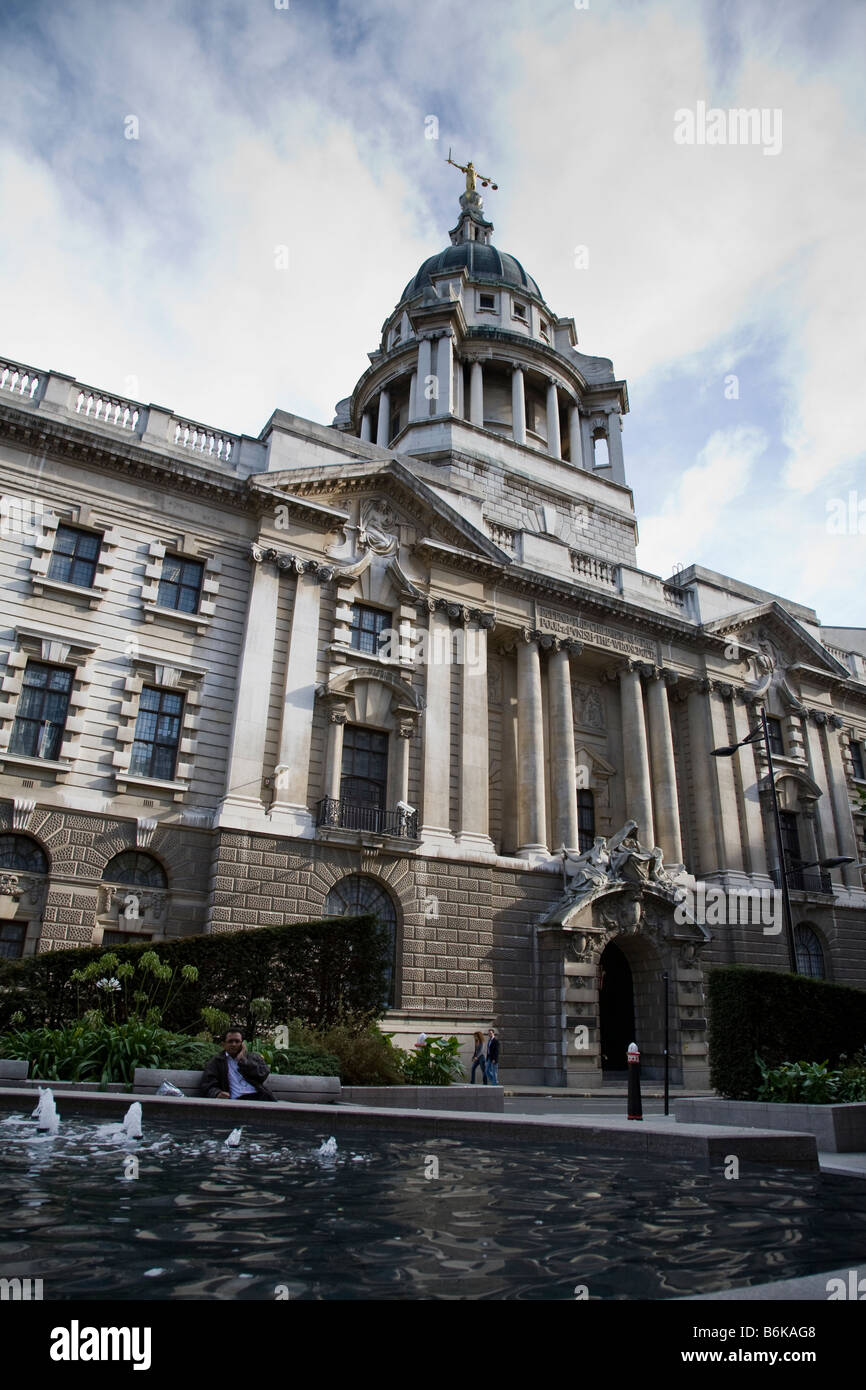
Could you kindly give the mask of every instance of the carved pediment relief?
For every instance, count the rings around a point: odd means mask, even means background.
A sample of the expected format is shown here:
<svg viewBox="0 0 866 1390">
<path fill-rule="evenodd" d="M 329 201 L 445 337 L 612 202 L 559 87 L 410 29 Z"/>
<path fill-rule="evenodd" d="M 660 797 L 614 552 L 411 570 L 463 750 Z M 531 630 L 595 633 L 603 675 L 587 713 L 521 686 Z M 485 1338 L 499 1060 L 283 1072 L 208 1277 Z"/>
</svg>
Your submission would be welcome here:
<svg viewBox="0 0 866 1390">
<path fill-rule="evenodd" d="M 755 694 L 762 696 L 772 687 L 780 687 L 780 696 L 793 708 L 799 708 L 799 701 L 795 692 L 796 678 L 788 673 L 799 663 L 846 678 L 851 674 L 803 625 L 775 600 L 706 624 L 706 630 L 720 636 L 730 637 L 734 645 L 743 647 L 743 659 L 748 661 L 752 670 L 752 688 Z"/>
</svg>

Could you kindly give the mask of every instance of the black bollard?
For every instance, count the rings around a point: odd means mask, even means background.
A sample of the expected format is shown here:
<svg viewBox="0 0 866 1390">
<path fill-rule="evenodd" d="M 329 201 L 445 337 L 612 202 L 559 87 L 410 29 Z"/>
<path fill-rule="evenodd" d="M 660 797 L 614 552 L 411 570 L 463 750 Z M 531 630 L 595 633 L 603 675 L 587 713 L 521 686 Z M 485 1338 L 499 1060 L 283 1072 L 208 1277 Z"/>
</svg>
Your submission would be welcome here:
<svg viewBox="0 0 866 1390">
<path fill-rule="evenodd" d="M 631 1043 L 627 1049 L 628 1075 L 628 1110 L 627 1119 L 632 1120 L 643 1120 L 640 1081 L 640 1054 L 636 1043 Z"/>
</svg>

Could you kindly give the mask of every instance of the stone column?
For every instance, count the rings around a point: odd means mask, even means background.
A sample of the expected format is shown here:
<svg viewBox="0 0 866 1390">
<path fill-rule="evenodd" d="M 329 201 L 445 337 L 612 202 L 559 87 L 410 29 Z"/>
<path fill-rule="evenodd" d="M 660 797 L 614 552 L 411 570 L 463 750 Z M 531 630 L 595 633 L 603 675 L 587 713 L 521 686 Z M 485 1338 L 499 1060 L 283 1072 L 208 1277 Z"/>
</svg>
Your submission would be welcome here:
<svg viewBox="0 0 866 1390">
<path fill-rule="evenodd" d="M 607 419 L 609 460 L 611 472 L 611 480 L 620 483 L 625 483 L 625 475 L 622 442 L 622 424 L 621 415 L 617 410 L 609 413 Z"/>
<path fill-rule="evenodd" d="M 637 663 L 629 661 L 619 672 L 625 790 L 626 817 L 637 821 L 639 841 L 646 846 L 654 846 L 654 829 L 652 811 L 652 793 L 640 669 Z"/>
<path fill-rule="evenodd" d="M 513 436 L 515 442 L 519 444 L 526 444 L 526 422 L 524 376 L 523 370 L 519 367 L 514 367 L 512 373 L 512 402 Z"/>
<path fill-rule="evenodd" d="M 821 735 L 821 727 L 826 726 L 827 715 L 824 711 L 812 710 L 806 722 L 807 745 L 810 774 L 822 792 L 816 806 L 822 849 L 816 858 L 827 858 L 836 857 L 840 854 L 837 838 L 833 804 L 827 772 Z"/>
<path fill-rule="evenodd" d="M 561 458 L 561 445 L 557 383 L 550 379 L 547 389 L 546 409 L 547 425 L 547 452 L 556 458 Z"/>
<path fill-rule="evenodd" d="M 408 413 L 408 419 L 410 422 L 416 419 L 417 413 L 417 403 L 416 399 L 418 379 L 417 372 L 413 372 L 410 377 Z"/>
<path fill-rule="evenodd" d="M 263 814 L 262 792 L 263 762 L 270 697 L 270 679 L 277 619 L 280 575 L 273 563 L 265 558 L 257 545 L 252 551 L 254 563 L 247 609 L 245 630 L 234 704 L 234 712 L 226 778 L 226 792 L 220 812 L 219 823 L 232 823 L 235 818 L 231 813 L 233 809 L 250 814 Z"/>
<path fill-rule="evenodd" d="M 344 707 L 336 705 L 329 710 L 325 762 L 324 796 L 339 801 L 340 793 L 342 767 L 343 735 L 348 716 Z"/>
<path fill-rule="evenodd" d="M 361 421 L 361 426 L 360 437 L 362 441 L 371 442 L 372 436 L 372 431 L 370 409 L 364 411 Z"/>
<path fill-rule="evenodd" d="M 830 791 L 833 807 L 839 856 L 852 856 L 855 862 L 842 868 L 840 872 L 845 883 L 849 888 L 862 890 L 861 871 L 856 868 L 858 854 L 842 751 L 840 745 L 839 730 L 843 722 L 838 715 L 830 715 L 824 729 L 828 756 Z"/>
<path fill-rule="evenodd" d="M 379 395 L 378 411 L 377 434 L 376 443 L 387 448 L 390 438 L 390 392 L 384 388 Z"/>
<path fill-rule="evenodd" d="M 552 652 L 548 660 L 548 685 L 551 747 L 550 754 L 552 817 L 550 847 L 554 853 L 563 847 L 574 850 L 578 844 L 577 778 L 569 644 L 563 644 Z"/>
<path fill-rule="evenodd" d="M 517 770 L 519 763 L 519 731 L 517 693 L 516 660 L 510 659 L 514 652 L 514 648 L 500 653 L 503 657 L 502 666 L 502 763 L 501 778 L 502 847 L 505 854 L 514 853 L 519 842 L 519 826 L 517 792 Z"/>
<path fill-rule="evenodd" d="M 667 690 L 669 674 L 663 670 L 658 670 L 648 679 L 647 706 L 652 773 L 653 798 L 656 840 L 663 852 L 665 862 L 674 865 L 681 865 L 683 860 L 673 739 Z"/>
<path fill-rule="evenodd" d="M 413 720 L 407 719 L 401 719 L 396 732 L 396 761 L 394 782 L 396 794 L 395 801 L 399 800 L 408 804 L 410 742 L 415 733 L 415 725 Z"/>
<path fill-rule="evenodd" d="M 445 844 L 454 844 L 450 826 L 451 682 L 451 632 L 448 617 L 442 610 L 435 608 L 429 612 L 427 651 L 426 707 L 424 718 L 423 794 L 423 813 L 422 838 Z"/>
<path fill-rule="evenodd" d="M 744 873 L 743 850 L 740 833 L 733 761 L 731 757 L 715 758 L 710 755 L 710 763 L 714 771 L 714 811 L 717 827 L 717 840 L 721 857 L 720 869 Z M 725 707 L 725 702 L 733 697 L 733 686 L 728 682 L 713 681 L 707 698 L 710 723 L 710 750 L 731 744 Z"/>
<path fill-rule="evenodd" d="M 304 572 L 297 575 L 283 693 L 278 762 L 275 779 L 275 796 L 270 809 L 271 819 L 286 823 L 279 827 L 285 832 L 310 830 L 312 824 L 308 804 L 309 765 L 319 643 L 320 580 L 313 574 Z"/>
<path fill-rule="evenodd" d="M 487 661 L 487 627 L 492 625 L 492 618 L 482 626 L 480 622 L 467 623 L 463 630 L 463 658 L 461 678 L 461 706 L 459 824 L 458 842 L 492 854 L 494 848 L 489 836 L 489 773 Z"/>
<path fill-rule="evenodd" d="M 578 405 L 573 403 L 569 407 L 569 433 L 570 461 L 573 467 L 585 468 L 583 456 L 581 419 Z"/>
<path fill-rule="evenodd" d="M 430 414 L 430 402 L 427 392 L 428 380 L 432 373 L 431 360 L 431 340 L 425 336 L 419 340 L 418 351 L 417 378 L 415 394 L 415 413 L 413 419 L 427 419 Z"/>
<path fill-rule="evenodd" d="M 465 403 L 464 399 L 465 385 L 464 363 L 455 353 L 453 367 L 454 389 L 454 414 L 461 419 L 465 418 Z"/>
<path fill-rule="evenodd" d="M 745 830 L 745 855 L 748 871 L 752 875 L 768 876 L 768 868 L 764 832 L 764 823 L 760 792 L 760 784 L 764 777 L 764 772 L 758 761 L 758 744 L 746 744 L 739 750 L 740 790 L 742 813 Z M 739 700 L 735 698 L 733 707 L 735 735 L 735 742 L 741 742 L 761 721 L 753 702 L 746 701 L 741 691 Z"/>
<path fill-rule="evenodd" d="M 438 398 L 436 414 L 452 415 L 453 411 L 453 344 L 450 332 L 446 332 L 439 338 L 437 356 Z"/>
<path fill-rule="evenodd" d="M 540 656 L 537 640 L 526 630 L 517 647 L 518 762 L 517 773 L 518 827 L 518 856 L 531 859 L 548 858 L 544 765 L 543 713 Z"/>
<path fill-rule="evenodd" d="M 470 422 L 475 425 L 483 427 L 484 423 L 483 374 L 483 367 L 480 361 L 476 360 L 471 363 L 470 390 Z"/>
<path fill-rule="evenodd" d="M 698 864 L 688 866 L 695 876 L 704 878 L 718 870 L 720 857 L 716 845 L 716 832 L 712 783 L 707 698 L 710 682 L 701 678 L 688 696 L 688 714 L 693 810 L 693 822 L 696 828 Z"/>
</svg>

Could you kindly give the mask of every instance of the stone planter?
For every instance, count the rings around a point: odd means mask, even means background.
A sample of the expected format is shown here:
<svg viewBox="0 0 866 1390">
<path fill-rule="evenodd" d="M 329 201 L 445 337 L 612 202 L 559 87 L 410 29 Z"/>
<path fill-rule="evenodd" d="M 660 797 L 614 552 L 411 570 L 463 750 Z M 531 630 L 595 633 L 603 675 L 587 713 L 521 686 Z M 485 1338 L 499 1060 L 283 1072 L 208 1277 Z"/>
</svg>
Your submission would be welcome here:
<svg viewBox="0 0 866 1390">
<path fill-rule="evenodd" d="M 504 1113 L 504 1091 L 502 1086 L 454 1084 L 447 1086 L 343 1086 L 341 1098 L 342 1102 L 354 1105 L 408 1109 L 497 1113 Z"/>
<path fill-rule="evenodd" d="M 819 1151 L 844 1153 L 866 1151 L 866 1103 L 831 1104 L 821 1105 L 734 1101 L 711 1098 L 680 1099 L 674 1102 L 675 1120 L 679 1122 L 792 1131 L 814 1134 Z"/>
</svg>

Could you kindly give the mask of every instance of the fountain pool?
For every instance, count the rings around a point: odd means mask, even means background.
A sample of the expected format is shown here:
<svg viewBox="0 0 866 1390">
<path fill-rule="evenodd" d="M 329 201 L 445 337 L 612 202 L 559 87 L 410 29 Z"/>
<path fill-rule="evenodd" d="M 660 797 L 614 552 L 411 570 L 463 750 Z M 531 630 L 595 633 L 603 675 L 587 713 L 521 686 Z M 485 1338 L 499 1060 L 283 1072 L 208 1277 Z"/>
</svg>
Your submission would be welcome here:
<svg viewBox="0 0 866 1390">
<path fill-rule="evenodd" d="M 581 1285 L 593 1299 L 664 1299 L 833 1269 L 861 1259 L 866 1237 L 866 1182 L 768 1166 L 732 1181 L 684 1160 L 653 1162 L 617 1154 L 581 1154 L 572 1143 L 481 1142 L 340 1128 L 336 1114 L 325 1129 L 272 1127 L 252 1116 L 234 1145 L 226 1145 L 227 1125 L 146 1113 L 141 1139 L 79 1118 L 64 1119 L 59 1133 L 39 1132 L 28 1111 L 0 1118 L 0 1276 L 42 1278 L 45 1299 L 491 1299 L 570 1300 Z"/>
</svg>

